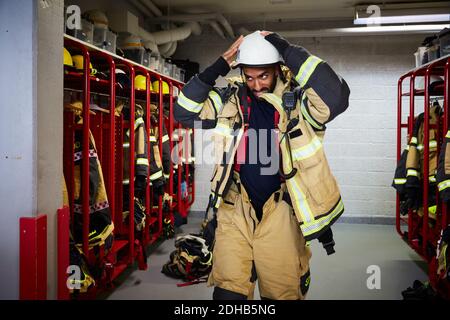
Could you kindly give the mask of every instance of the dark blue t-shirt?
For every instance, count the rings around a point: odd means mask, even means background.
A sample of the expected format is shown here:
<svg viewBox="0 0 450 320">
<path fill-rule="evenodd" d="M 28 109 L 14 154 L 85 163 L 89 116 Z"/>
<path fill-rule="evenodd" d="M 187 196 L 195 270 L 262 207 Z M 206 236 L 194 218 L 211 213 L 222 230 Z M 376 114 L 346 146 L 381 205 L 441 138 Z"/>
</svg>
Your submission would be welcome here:
<svg viewBox="0 0 450 320">
<path fill-rule="evenodd" d="M 258 219 L 261 220 L 263 205 L 272 194 L 280 188 L 279 161 L 278 145 L 274 132 L 275 124 L 274 119 L 276 109 L 269 103 L 264 100 L 259 100 L 252 96 L 251 99 L 251 107 L 248 130 L 248 142 L 246 145 L 246 152 L 245 163 L 240 164 L 240 179 L 249 196 L 251 202 L 256 212 Z"/>
</svg>

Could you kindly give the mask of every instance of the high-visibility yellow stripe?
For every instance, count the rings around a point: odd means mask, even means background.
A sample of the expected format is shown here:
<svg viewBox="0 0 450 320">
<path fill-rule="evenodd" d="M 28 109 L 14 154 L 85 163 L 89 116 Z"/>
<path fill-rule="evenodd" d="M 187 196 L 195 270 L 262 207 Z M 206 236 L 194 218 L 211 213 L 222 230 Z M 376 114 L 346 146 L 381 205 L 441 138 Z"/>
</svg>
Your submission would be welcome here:
<svg viewBox="0 0 450 320">
<path fill-rule="evenodd" d="M 124 184 L 129 184 L 129 180 L 127 179 L 126 179 L 121 182 Z"/>
<path fill-rule="evenodd" d="M 306 60 L 302 65 L 299 70 L 295 78 L 302 88 L 303 87 L 304 87 L 307 82 L 319 63 L 321 63 L 323 60 L 315 56 L 311 55 Z"/>
<path fill-rule="evenodd" d="M 410 176 L 414 176 L 418 177 L 418 171 L 414 169 L 408 169 L 407 172 L 407 177 Z"/>
<path fill-rule="evenodd" d="M 398 185 L 405 184 L 407 180 L 408 179 L 400 178 L 396 178 L 398 179 L 394 179 L 394 183 Z"/>
<path fill-rule="evenodd" d="M 337 216 L 342 213 L 344 209 L 344 205 L 343 204 L 342 199 L 340 199 L 339 203 L 331 213 L 321 218 L 310 223 L 304 223 L 300 226 L 303 234 L 305 237 L 313 234 L 320 231 L 322 229 L 326 226 Z"/>
<path fill-rule="evenodd" d="M 232 136 L 233 130 L 234 129 L 227 127 L 229 126 L 223 125 L 225 124 L 218 123 L 216 127 L 214 128 L 214 132 L 215 132 L 223 136 L 229 137 Z"/>
<path fill-rule="evenodd" d="M 446 135 L 445 137 L 448 138 L 450 138 L 450 130 L 449 130 Z"/>
<path fill-rule="evenodd" d="M 165 174 L 164 172 L 163 176 L 166 178 L 170 178 L 170 174 Z"/>
<path fill-rule="evenodd" d="M 140 118 L 135 119 L 134 126 L 135 131 L 141 124 L 144 124 L 144 119 L 143 121 L 142 117 L 138 117 Z"/>
<path fill-rule="evenodd" d="M 177 103 L 182 107 L 188 111 L 196 113 L 198 113 L 202 110 L 203 106 L 204 103 L 198 103 L 188 98 L 184 95 L 182 91 L 181 91 L 177 99 Z"/>
<path fill-rule="evenodd" d="M 157 142 L 157 140 L 155 136 L 150 136 L 150 142 Z"/>
<path fill-rule="evenodd" d="M 216 110 L 217 114 L 219 114 L 222 109 L 223 105 L 221 97 L 213 90 L 209 92 L 209 96 L 213 102 L 214 107 Z"/>
<path fill-rule="evenodd" d="M 163 136 L 162 139 L 162 143 L 163 143 L 169 140 L 169 135 L 167 134 Z"/>
<path fill-rule="evenodd" d="M 450 187 L 450 180 L 445 180 L 441 182 L 438 185 L 439 192 L 440 192 Z"/>
<path fill-rule="evenodd" d="M 129 148 L 130 147 L 130 143 L 128 142 L 124 143 L 123 144 L 123 148 Z"/>
<path fill-rule="evenodd" d="M 159 171 L 151 175 L 150 178 L 151 181 L 155 180 L 163 176 L 163 174 L 162 170 Z"/>
<path fill-rule="evenodd" d="M 323 126 L 321 125 L 312 118 L 308 112 L 305 105 L 302 100 L 301 105 L 301 110 L 302 114 L 308 123 L 309 123 L 314 127 L 317 129 L 322 130 L 323 128 Z"/>
<path fill-rule="evenodd" d="M 289 193 L 293 199 L 293 205 L 296 210 L 300 215 L 303 221 L 308 222 L 314 220 L 314 216 L 306 200 L 306 197 L 295 179 L 288 179 L 286 181 L 288 188 L 294 191 Z M 286 149 L 286 140 L 283 140 L 284 146 Z"/>
<path fill-rule="evenodd" d="M 433 140 L 432 139 L 429 143 L 429 149 L 433 149 L 437 148 L 437 141 Z M 419 144 L 417 147 L 418 150 L 422 150 L 424 149 L 424 145 L 423 144 Z"/>
<path fill-rule="evenodd" d="M 317 153 L 322 147 L 322 143 L 320 141 L 317 137 L 314 137 L 310 143 L 306 145 L 296 149 L 292 150 L 292 154 L 293 160 L 303 160 L 311 157 Z"/>
<path fill-rule="evenodd" d="M 417 137 L 412 137 L 410 141 L 411 144 L 417 144 Z"/>
<path fill-rule="evenodd" d="M 149 165 L 148 159 L 144 158 L 139 158 L 136 160 L 136 164 L 138 165 L 142 165 L 147 166 Z"/>
<path fill-rule="evenodd" d="M 218 208 L 220 206 L 222 198 L 221 196 L 218 196 L 217 201 L 215 205 L 215 208 Z"/>
<path fill-rule="evenodd" d="M 433 174 L 433 176 L 429 176 L 429 182 L 436 182 L 436 178 Z"/>
</svg>

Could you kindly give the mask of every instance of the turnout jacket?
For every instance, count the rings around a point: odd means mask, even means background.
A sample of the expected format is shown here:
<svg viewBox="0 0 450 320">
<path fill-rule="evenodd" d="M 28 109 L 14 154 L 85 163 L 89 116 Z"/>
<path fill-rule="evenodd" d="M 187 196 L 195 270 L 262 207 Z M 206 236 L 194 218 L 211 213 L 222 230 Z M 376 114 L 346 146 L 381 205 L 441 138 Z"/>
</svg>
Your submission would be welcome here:
<svg viewBox="0 0 450 320">
<path fill-rule="evenodd" d="M 135 104 L 135 120 L 134 124 L 135 138 L 135 176 L 140 176 L 147 177 L 149 164 L 148 157 L 148 150 L 146 134 L 145 123 L 143 117 L 144 112 L 142 106 Z M 129 150 L 130 146 L 130 130 L 129 128 L 124 136 L 123 143 L 123 158 L 124 162 L 123 167 L 124 170 L 123 175 L 123 184 L 128 185 L 130 182 L 130 154 Z M 133 182 L 135 177 L 132 177 Z"/>
<path fill-rule="evenodd" d="M 402 200 L 406 201 L 408 208 L 417 209 L 422 206 L 423 177 L 424 145 L 424 114 L 422 113 L 415 118 L 412 135 L 409 142 L 402 155 L 395 172 L 394 180 L 392 185 L 400 194 Z M 436 185 L 436 175 L 438 162 L 437 145 L 437 134 L 436 129 L 429 128 L 429 169 L 428 173 L 430 186 L 429 191 L 430 204 L 434 205 L 436 202 L 434 188 Z M 440 116 L 440 106 L 432 106 L 430 109 L 430 126 L 436 125 Z"/>
<path fill-rule="evenodd" d="M 323 138 L 325 131 L 325 125 L 347 109 L 350 90 L 345 81 L 332 70 L 328 63 L 310 53 L 301 47 L 292 45 L 274 33 L 265 38 L 277 48 L 283 56 L 287 68 L 283 71 L 284 77 L 278 77 L 273 92 L 263 94 L 262 98 L 274 106 L 279 114 L 279 120 L 276 124 L 279 140 L 286 134 L 290 134 L 292 165 L 290 160 L 286 139 L 282 139 L 280 147 L 281 159 L 284 172 L 290 172 L 293 166 L 298 169 L 295 177 L 285 180 L 295 214 L 299 222 L 302 233 L 307 241 L 317 238 L 326 231 L 343 212 L 344 208 L 337 183 L 330 169 L 323 148 Z M 232 182 L 234 157 L 244 132 L 244 119 L 240 106 L 245 94 L 246 86 L 241 79 L 229 79 L 230 85 L 225 89 L 216 88 L 204 82 L 196 75 L 182 88 L 174 107 L 174 118 L 186 127 L 192 128 L 197 121 L 203 129 L 214 128 L 214 140 L 215 152 L 219 159 L 215 167 L 211 182 L 210 207 L 218 209 Z M 303 92 L 290 118 L 299 120 L 293 128 L 288 127 L 287 114 L 283 108 L 281 98 L 283 93 L 297 86 L 301 87 Z"/>
<path fill-rule="evenodd" d="M 446 202 L 450 201 L 450 131 L 448 131 L 442 144 L 442 145 L 439 157 L 436 178 L 438 185 L 439 194 L 442 200 Z"/>
</svg>

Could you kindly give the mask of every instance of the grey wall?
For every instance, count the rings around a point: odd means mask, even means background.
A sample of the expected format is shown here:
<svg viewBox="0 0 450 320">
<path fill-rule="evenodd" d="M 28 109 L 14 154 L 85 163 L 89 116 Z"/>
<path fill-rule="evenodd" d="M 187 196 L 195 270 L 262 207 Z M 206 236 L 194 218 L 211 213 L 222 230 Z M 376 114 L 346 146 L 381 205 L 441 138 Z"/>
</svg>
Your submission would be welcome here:
<svg viewBox="0 0 450 320">
<path fill-rule="evenodd" d="M 62 190 L 61 186 L 62 168 L 62 90 L 63 0 L 53 0 L 45 5 L 41 2 L 20 0 L 21 1 L 0 1 L 0 42 L 3 48 L 0 63 L 0 93 L 2 97 L 0 124 L 0 200 L 2 204 L 0 216 L 0 254 L 1 282 L 0 299 L 19 299 L 19 217 L 34 217 L 40 214 L 46 214 L 48 223 L 47 228 L 48 236 L 47 240 L 48 274 L 47 298 L 56 298 L 56 249 L 57 245 L 56 220 L 56 210 L 62 206 Z"/>
<path fill-rule="evenodd" d="M 290 43 L 300 44 L 314 54 L 329 62 L 336 72 L 342 75 L 349 85 L 351 90 L 350 105 L 347 111 L 329 124 L 325 141 L 325 149 L 331 166 L 340 185 L 346 209 L 345 216 L 395 216 L 395 196 L 394 189 L 390 187 L 395 169 L 396 117 L 397 80 L 402 73 L 414 67 L 413 53 L 425 35 L 408 35 L 403 36 L 336 37 L 330 38 L 289 39 Z M 214 34 L 206 33 L 199 37 L 192 37 L 180 43 L 176 54 L 176 58 L 188 58 L 201 64 L 201 71 L 227 49 L 231 42 L 222 40 Z M 196 201 L 192 210 L 204 210 L 210 190 L 210 178 L 213 166 L 198 165 L 196 169 Z M 220 86 L 224 81 L 217 81 Z M 197 147 L 196 153 L 201 152 Z"/>
<path fill-rule="evenodd" d="M 56 214 L 58 209 L 62 207 L 62 193 L 63 161 L 62 157 L 63 151 L 63 55 L 62 51 L 64 18 L 63 9 L 63 0 L 53 0 L 48 7 L 38 6 L 38 31 L 37 78 L 37 130 L 37 161 L 38 182 L 37 199 L 37 212 L 47 215 L 48 248 L 47 252 L 48 260 L 47 277 L 48 281 L 47 296 L 50 300 L 56 298 L 57 270 L 57 231 L 56 226 L 57 218 Z"/>
<path fill-rule="evenodd" d="M 36 190 L 37 179 L 36 154 L 36 134 L 37 130 L 36 119 L 36 67 L 37 53 L 36 29 L 37 25 L 36 6 L 34 1 L 19 0 L 17 1 L 0 1 L 0 42 L 2 46 L 0 64 L 0 94 L 2 98 L 0 124 L 0 201 L 1 205 L 0 220 L 0 276 L 0 299 L 17 299 L 19 295 L 19 217 L 32 217 L 36 212 L 37 205 Z"/>
</svg>

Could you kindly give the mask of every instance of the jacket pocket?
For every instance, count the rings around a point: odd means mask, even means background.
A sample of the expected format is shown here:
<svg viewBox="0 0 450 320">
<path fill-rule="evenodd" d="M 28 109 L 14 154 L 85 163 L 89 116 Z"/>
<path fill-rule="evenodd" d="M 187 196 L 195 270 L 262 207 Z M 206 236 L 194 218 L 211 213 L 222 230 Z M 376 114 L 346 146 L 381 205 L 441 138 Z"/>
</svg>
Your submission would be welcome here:
<svg viewBox="0 0 450 320">
<path fill-rule="evenodd" d="M 292 159 L 298 166 L 300 170 L 304 170 L 313 167 L 317 165 L 321 162 L 322 158 L 321 154 L 323 151 L 322 142 L 308 125 L 304 121 L 300 121 L 298 125 L 293 128 L 289 133 L 291 153 L 292 155 Z"/>
<path fill-rule="evenodd" d="M 326 173 L 323 178 L 316 181 L 311 181 L 311 184 L 307 186 L 307 188 L 310 198 L 318 209 L 322 212 L 329 210 L 331 200 L 335 198 L 339 193 L 337 183 L 331 172 L 327 172 L 326 168 L 322 168 Z"/>
</svg>

